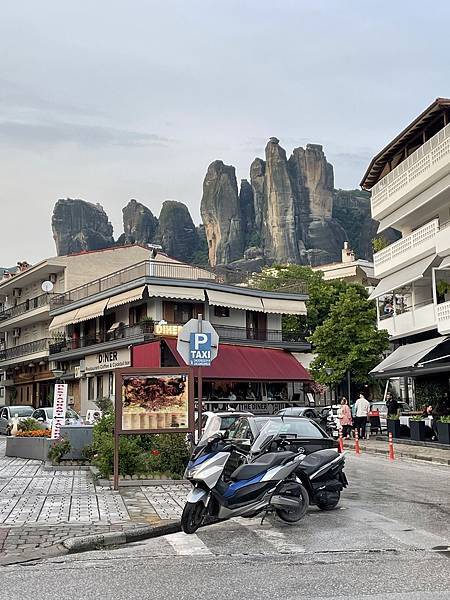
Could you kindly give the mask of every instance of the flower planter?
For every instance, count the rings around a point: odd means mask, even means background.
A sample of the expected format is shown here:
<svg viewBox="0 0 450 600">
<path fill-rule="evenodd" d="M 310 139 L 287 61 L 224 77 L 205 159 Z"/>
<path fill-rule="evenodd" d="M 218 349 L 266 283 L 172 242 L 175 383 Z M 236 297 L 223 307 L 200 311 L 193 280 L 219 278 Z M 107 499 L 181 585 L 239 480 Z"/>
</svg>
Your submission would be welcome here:
<svg viewBox="0 0 450 600">
<path fill-rule="evenodd" d="M 50 438 L 38 438 L 16 437 L 8 437 L 6 441 L 6 449 L 5 454 L 6 456 L 23 458 L 43 461 L 47 460 L 48 451 L 50 444 Z"/>
<path fill-rule="evenodd" d="M 150 334 L 154 332 L 154 322 L 146 321 L 144 321 L 140 323 L 140 328 L 141 326 L 142 333 L 146 334 Z"/>
<path fill-rule="evenodd" d="M 396 438 L 400 438 L 400 422 L 397 418 L 397 420 L 391 419 L 387 419 L 387 429 L 388 433 L 392 433 L 393 437 Z"/>
<path fill-rule="evenodd" d="M 426 426 L 424 421 L 415 421 L 410 419 L 409 424 L 410 429 L 411 439 L 417 441 L 426 441 Z"/>
<path fill-rule="evenodd" d="M 443 423 L 439 421 L 438 420 L 437 425 L 438 439 L 439 443 L 445 444 L 449 444 L 450 446 L 450 423 Z"/>
</svg>

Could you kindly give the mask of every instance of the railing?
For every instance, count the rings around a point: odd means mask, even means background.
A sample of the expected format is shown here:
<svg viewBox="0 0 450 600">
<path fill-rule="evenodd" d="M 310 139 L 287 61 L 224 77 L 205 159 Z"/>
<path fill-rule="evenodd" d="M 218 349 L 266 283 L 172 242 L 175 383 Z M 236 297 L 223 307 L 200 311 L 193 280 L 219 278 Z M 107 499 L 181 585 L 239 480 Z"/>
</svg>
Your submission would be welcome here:
<svg viewBox="0 0 450 600">
<path fill-rule="evenodd" d="M 411 234 L 391 244 L 382 250 L 374 254 L 374 266 L 378 267 L 386 263 L 389 263 L 396 258 L 406 254 L 409 250 L 414 250 L 422 244 L 427 241 L 434 238 L 439 230 L 439 220 L 435 219 L 416 230 Z"/>
<path fill-rule="evenodd" d="M 129 326 L 124 326 L 118 327 L 112 331 L 99 333 L 94 336 L 87 336 L 79 338 L 73 338 L 53 339 L 49 346 L 49 354 L 52 355 L 70 351 L 105 343 L 136 338 L 143 336 L 146 330 L 141 325 Z"/>
<path fill-rule="evenodd" d="M 49 344 L 49 340 L 47 338 L 43 339 L 37 340 L 13 347 L 8 348 L 0 351 L 0 361 L 5 361 L 24 356 L 30 355 L 48 350 Z"/>
<path fill-rule="evenodd" d="M 73 289 L 63 294 L 55 295 L 51 301 L 51 308 L 56 308 L 60 306 L 64 306 L 79 300 L 87 298 L 100 292 L 106 291 L 141 278 L 148 277 L 175 279 L 202 280 L 215 280 L 215 275 L 205 269 L 188 265 L 176 263 L 151 261 L 143 261 L 134 265 L 110 274 Z"/>
<path fill-rule="evenodd" d="M 213 324 L 214 328 L 217 332 L 221 340 L 232 341 L 264 341 L 278 343 L 286 342 L 305 343 L 307 339 L 303 331 L 291 331 L 287 332 L 280 329 L 279 330 L 261 329 L 251 329 L 228 326 L 224 326 Z"/>
<path fill-rule="evenodd" d="M 447 125 L 420 147 L 377 183 L 372 189 L 371 204 L 372 202 L 372 209 L 376 208 L 410 183 L 428 171 L 446 156 L 450 153 L 450 124 Z"/>
<path fill-rule="evenodd" d="M 0 313 L 0 320 L 3 320 L 16 317 L 41 307 L 48 305 L 50 301 L 50 294 L 43 294 L 27 300 L 15 306 L 4 308 Z"/>
<path fill-rule="evenodd" d="M 436 314 L 437 318 L 438 326 L 444 324 L 448 325 L 450 321 L 450 302 L 448 301 L 436 305 Z"/>
<path fill-rule="evenodd" d="M 264 283 L 269 286 L 264 288 L 276 292 L 283 293 L 308 294 L 308 284 L 303 280 L 292 278 L 286 279 L 280 278 L 275 276 L 271 277 L 266 274 L 264 276 Z M 261 289 L 259 282 L 258 273 L 247 272 L 243 271 L 231 271 L 224 273 L 218 274 L 216 280 L 219 283 L 224 283 L 232 285 L 239 285 L 254 289 Z"/>
</svg>

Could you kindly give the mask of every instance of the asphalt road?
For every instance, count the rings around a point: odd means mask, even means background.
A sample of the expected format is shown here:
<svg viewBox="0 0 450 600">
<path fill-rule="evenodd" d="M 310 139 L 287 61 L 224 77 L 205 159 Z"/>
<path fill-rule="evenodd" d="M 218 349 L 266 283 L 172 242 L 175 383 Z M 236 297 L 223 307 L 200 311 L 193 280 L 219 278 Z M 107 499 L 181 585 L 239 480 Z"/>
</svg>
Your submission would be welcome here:
<svg viewBox="0 0 450 600">
<path fill-rule="evenodd" d="M 288 526 L 272 518 L 265 521 L 238 519 L 204 528 L 193 536 L 176 534 L 113 550 L 93 552 L 54 559 L 45 562 L 0 569 L 0 600 L 24 597 L 51 600 L 63 597 L 95 600 L 106 598 L 116 600 L 133 598 L 159 600 L 178 599 L 221 600 L 275 598 L 302 600 L 312 599 L 431 600 L 450 599 L 450 551 L 445 550 L 450 543 L 450 468 L 403 461 L 390 462 L 380 456 L 348 457 L 347 473 L 350 485 L 343 497 L 340 509 L 325 513 L 312 508 L 297 526 Z"/>
</svg>

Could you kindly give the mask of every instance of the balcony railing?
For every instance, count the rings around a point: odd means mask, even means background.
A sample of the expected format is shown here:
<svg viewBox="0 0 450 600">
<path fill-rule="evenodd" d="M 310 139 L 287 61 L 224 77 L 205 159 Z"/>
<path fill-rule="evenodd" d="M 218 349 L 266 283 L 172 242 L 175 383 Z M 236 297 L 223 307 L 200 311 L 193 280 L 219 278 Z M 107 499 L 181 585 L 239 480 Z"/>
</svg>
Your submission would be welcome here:
<svg viewBox="0 0 450 600">
<path fill-rule="evenodd" d="M 106 291 L 142 278 L 149 277 L 175 279 L 202 280 L 215 280 L 215 275 L 205 269 L 188 265 L 176 263 L 151 261 L 143 261 L 132 266 L 120 270 L 73 289 L 63 294 L 55 295 L 51 301 L 51 308 L 54 309 L 84 299 L 101 292 Z"/>
<path fill-rule="evenodd" d="M 374 267 L 380 271 L 385 270 L 392 261 L 401 262 L 409 258 L 409 255 L 420 255 L 421 247 L 426 241 L 434 239 L 439 229 L 439 220 L 435 219 L 416 230 L 411 234 L 391 244 L 382 250 L 374 254 Z"/>
<path fill-rule="evenodd" d="M 50 343 L 49 350 L 50 355 L 58 354 L 111 342 L 140 338 L 145 336 L 158 337 L 176 337 L 182 325 L 175 323 L 169 323 L 162 325 L 155 324 L 151 327 L 138 325 L 117 327 L 114 331 L 98 333 L 94 336 L 87 336 L 75 339 L 65 338 L 58 340 L 54 340 Z M 240 327 L 213 325 L 221 341 L 232 341 L 241 342 L 248 341 L 278 343 L 306 343 L 305 334 L 301 331 L 291 331 L 287 332 L 280 330 L 238 328 Z"/>
<path fill-rule="evenodd" d="M 50 300 L 50 294 L 43 294 L 38 296 L 34 297 L 14 306 L 5 308 L 0 312 L 0 320 L 10 319 L 24 314 L 28 312 L 45 306 L 49 304 Z"/>
<path fill-rule="evenodd" d="M 406 193 L 408 186 L 416 186 L 418 178 L 426 178 L 432 171 L 435 166 L 439 166 L 440 161 L 450 154 L 450 124 L 442 129 L 414 152 L 383 178 L 373 187 L 371 199 L 373 215 L 379 214 L 382 204 L 392 199 L 399 192 Z"/>
<path fill-rule="evenodd" d="M 28 355 L 30 355 L 48 350 L 49 346 L 49 341 L 46 337 L 45 339 L 36 340 L 31 342 L 2 350 L 0 350 L 0 362 L 22 357 Z"/>
</svg>

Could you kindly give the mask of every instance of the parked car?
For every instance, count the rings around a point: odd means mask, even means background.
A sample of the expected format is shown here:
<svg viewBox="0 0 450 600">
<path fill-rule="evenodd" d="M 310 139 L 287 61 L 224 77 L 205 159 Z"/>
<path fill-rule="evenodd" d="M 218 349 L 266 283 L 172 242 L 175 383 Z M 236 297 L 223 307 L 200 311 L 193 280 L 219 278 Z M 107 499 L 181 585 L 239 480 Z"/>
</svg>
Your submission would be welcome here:
<svg viewBox="0 0 450 600">
<path fill-rule="evenodd" d="M 31 416 L 44 426 L 46 428 L 51 429 L 52 425 L 53 415 L 53 407 L 45 407 L 34 410 Z M 65 425 L 83 425 L 83 420 L 81 416 L 70 408 L 68 408 L 66 412 L 66 416 Z"/>
<path fill-rule="evenodd" d="M 298 436 L 291 444 L 293 450 L 298 452 L 301 447 L 306 455 L 319 450 L 339 447 L 337 441 L 328 436 L 324 430 L 312 420 L 302 417 L 273 415 L 275 416 L 245 416 L 240 418 L 231 426 L 226 434 L 226 438 L 232 443 L 234 450 L 226 465 L 226 471 L 230 473 L 247 459 L 250 454 L 252 446 L 256 441 L 263 427 L 270 421 L 283 421 L 283 430 L 286 434 L 294 433 Z"/>
<path fill-rule="evenodd" d="M 216 412 L 206 411 L 202 413 L 202 438 L 206 438 L 216 433 L 224 433 L 229 430 L 232 425 L 242 416 L 253 416 L 252 413 L 232 411 Z M 198 419 L 196 419 L 195 428 L 195 442 L 198 443 Z"/>
<path fill-rule="evenodd" d="M 382 429 L 387 429 L 387 407 L 385 401 L 379 401 L 371 403 L 371 411 L 378 411 L 380 416 L 380 423 Z M 406 402 L 398 401 L 399 409 L 401 415 L 408 415 L 411 413 L 411 409 Z"/>
<path fill-rule="evenodd" d="M 13 419 L 17 413 L 19 420 L 21 420 L 32 416 L 34 410 L 32 406 L 17 405 L 19 406 L 4 406 L 0 411 L 0 433 L 4 434 L 9 435 L 13 425 Z"/>
<path fill-rule="evenodd" d="M 327 416 L 320 414 L 316 409 L 306 406 L 301 407 L 291 407 L 285 408 L 276 413 L 277 415 L 288 416 L 303 417 L 308 418 L 314 421 L 318 424 L 323 427 L 326 425 Z"/>
</svg>

